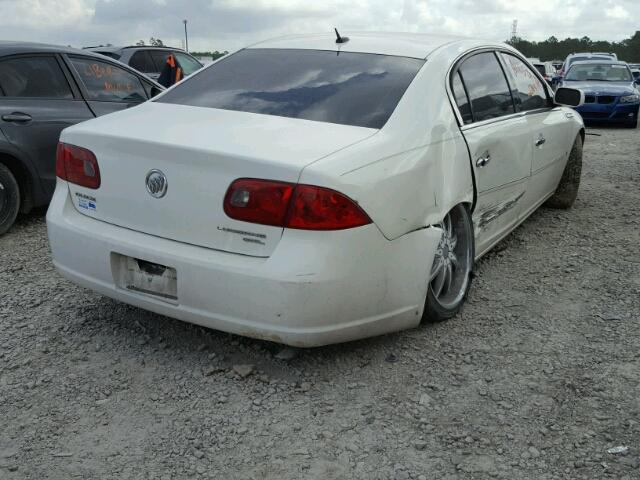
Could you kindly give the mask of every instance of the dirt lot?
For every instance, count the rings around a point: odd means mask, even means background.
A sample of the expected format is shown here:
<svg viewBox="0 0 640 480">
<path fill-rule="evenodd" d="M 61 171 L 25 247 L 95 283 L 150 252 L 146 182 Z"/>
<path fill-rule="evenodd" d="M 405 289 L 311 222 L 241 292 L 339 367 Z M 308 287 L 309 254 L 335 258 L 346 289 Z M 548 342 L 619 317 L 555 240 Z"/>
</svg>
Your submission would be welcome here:
<svg viewBox="0 0 640 480">
<path fill-rule="evenodd" d="M 21 219 L 12 232 L 0 239 L 0 479 L 171 479 L 198 478 L 241 479 L 602 479 L 640 479 L 640 176 L 640 146 L 638 130 L 589 129 L 602 136 L 587 136 L 583 185 L 576 205 L 570 212 L 541 209 L 480 263 L 468 305 L 453 321 L 379 338 L 315 350 L 293 351 L 271 344 L 210 331 L 114 302 L 66 282 L 57 275 L 50 262 L 43 213 Z M 627 445 L 629 451 L 612 455 L 607 449 Z"/>
</svg>

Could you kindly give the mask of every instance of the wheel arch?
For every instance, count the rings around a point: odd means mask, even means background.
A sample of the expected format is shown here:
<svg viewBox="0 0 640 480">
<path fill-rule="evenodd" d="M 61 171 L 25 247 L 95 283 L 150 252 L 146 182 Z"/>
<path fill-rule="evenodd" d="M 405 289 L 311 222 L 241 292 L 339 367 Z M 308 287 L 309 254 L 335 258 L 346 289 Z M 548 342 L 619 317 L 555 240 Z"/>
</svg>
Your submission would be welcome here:
<svg viewBox="0 0 640 480">
<path fill-rule="evenodd" d="M 20 213 L 27 213 L 34 207 L 34 177 L 28 166 L 16 156 L 13 154 L 0 150 L 0 163 L 9 169 L 17 181 L 20 191 Z"/>
</svg>

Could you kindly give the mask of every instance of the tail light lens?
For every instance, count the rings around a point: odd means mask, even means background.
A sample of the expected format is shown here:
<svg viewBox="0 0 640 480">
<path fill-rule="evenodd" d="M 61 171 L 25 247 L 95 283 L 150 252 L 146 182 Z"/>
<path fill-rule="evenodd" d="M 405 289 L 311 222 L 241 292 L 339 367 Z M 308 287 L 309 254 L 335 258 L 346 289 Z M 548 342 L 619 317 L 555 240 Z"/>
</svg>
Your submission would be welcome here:
<svg viewBox="0 0 640 480">
<path fill-rule="evenodd" d="M 225 196 L 224 211 L 229 217 L 248 222 L 276 226 L 283 226 L 289 202 L 295 185 L 281 182 L 251 179 L 239 179 L 232 183 Z"/>
<path fill-rule="evenodd" d="M 298 185 L 295 190 L 287 219 L 286 227 L 291 228 L 313 230 L 337 230 L 358 227 L 371 223 L 371 219 L 355 202 L 346 196 L 336 191 L 320 187 L 305 185 Z"/>
<path fill-rule="evenodd" d="M 94 154 L 90 150 L 76 146 L 60 142 L 57 147 L 56 164 L 56 175 L 60 178 L 69 182 L 91 189 L 96 189 L 100 187 L 101 181 L 99 168 L 97 160 Z"/>
<path fill-rule="evenodd" d="M 224 202 L 224 211 L 231 218 L 243 221 L 287 228 L 311 230 L 338 230 L 352 228 L 370 224 L 371 220 L 368 216 L 353 200 L 338 192 L 327 188 L 308 185 L 295 185 L 290 183 L 253 179 L 239 179 L 232 183 L 226 194 Z"/>
</svg>

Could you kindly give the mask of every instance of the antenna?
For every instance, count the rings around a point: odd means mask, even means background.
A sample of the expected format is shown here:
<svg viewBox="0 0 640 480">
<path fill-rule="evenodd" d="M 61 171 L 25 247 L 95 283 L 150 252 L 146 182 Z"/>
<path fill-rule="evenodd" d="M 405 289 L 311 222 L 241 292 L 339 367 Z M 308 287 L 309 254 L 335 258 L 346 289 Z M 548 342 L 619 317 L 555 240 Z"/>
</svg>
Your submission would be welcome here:
<svg viewBox="0 0 640 480">
<path fill-rule="evenodd" d="M 349 38 L 347 37 L 342 37 L 339 33 L 337 29 L 338 28 L 334 28 L 336 35 L 336 43 L 339 44 L 345 43 L 349 41 Z"/>
</svg>

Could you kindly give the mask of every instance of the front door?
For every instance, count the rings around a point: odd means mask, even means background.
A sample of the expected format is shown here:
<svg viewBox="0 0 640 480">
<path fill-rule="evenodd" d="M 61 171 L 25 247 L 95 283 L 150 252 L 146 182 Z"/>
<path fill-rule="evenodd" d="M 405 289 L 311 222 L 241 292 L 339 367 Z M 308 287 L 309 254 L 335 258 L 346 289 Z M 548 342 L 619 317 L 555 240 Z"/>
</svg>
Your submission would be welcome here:
<svg viewBox="0 0 640 480">
<path fill-rule="evenodd" d="M 475 176 L 478 196 L 473 216 L 476 240 L 476 254 L 481 255 L 518 222 L 521 203 L 526 191 L 532 160 L 532 150 L 529 127 L 525 118 L 516 112 L 512 96 L 501 65 L 495 53 L 490 50 L 465 58 L 453 75 L 452 87 L 464 125 L 460 128 L 468 145 Z"/>
<path fill-rule="evenodd" d="M 94 117 L 84 101 L 71 87 L 61 65 L 55 55 L 23 55 L 10 57 L 0 60 L 0 128 L 9 142 L 27 158 L 36 169 L 40 177 L 42 190 L 45 196 L 51 196 L 55 187 L 55 167 L 56 149 L 61 130 L 77 123 Z"/>
<path fill-rule="evenodd" d="M 526 194 L 523 200 L 523 208 L 522 215 L 527 215 L 551 194 L 554 192 L 569 155 L 567 137 L 573 133 L 571 123 L 567 121 L 566 114 L 575 115 L 561 108 L 554 106 L 546 85 L 523 60 L 512 54 L 504 52 L 500 54 L 507 74 L 516 105 L 516 111 L 523 113 L 530 132 L 529 141 L 533 150 L 531 168 L 531 176 Z"/>
</svg>

